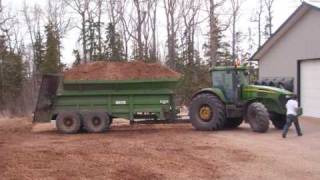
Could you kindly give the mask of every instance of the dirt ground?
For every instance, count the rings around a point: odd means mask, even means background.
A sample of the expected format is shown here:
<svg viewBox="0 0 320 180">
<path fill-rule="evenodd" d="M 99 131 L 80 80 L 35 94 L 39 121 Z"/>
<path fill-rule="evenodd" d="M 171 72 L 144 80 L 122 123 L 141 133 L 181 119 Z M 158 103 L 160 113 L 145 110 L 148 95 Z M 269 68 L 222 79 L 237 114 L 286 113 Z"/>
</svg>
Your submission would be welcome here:
<svg viewBox="0 0 320 180">
<path fill-rule="evenodd" d="M 22 118 L 18 119 L 0 119 L 0 179 L 110 179 L 135 179 L 139 180 L 148 179 L 235 179 L 320 179 L 320 119 L 304 118 L 300 120 L 304 131 L 304 137 L 297 137 L 294 131 L 290 131 L 287 139 L 282 139 L 279 131 L 272 128 L 265 134 L 258 134 L 250 131 L 249 127 L 244 124 L 239 129 L 213 132 L 202 132 L 193 130 L 190 124 L 150 125 L 138 125 L 130 126 L 125 123 L 117 123 L 110 132 L 103 134 L 89 134 L 65 135 L 57 133 L 51 124 L 32 125 L 30 118 Z"/>
</svg>

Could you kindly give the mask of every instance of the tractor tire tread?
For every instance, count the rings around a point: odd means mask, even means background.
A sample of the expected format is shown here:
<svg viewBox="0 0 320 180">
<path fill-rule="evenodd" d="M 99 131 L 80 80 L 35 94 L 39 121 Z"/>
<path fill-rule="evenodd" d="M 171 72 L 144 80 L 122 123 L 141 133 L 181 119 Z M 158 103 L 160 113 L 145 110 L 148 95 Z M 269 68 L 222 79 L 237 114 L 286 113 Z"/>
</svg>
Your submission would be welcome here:
<svg viewBox="0 0 320 180">
<path fill-rule="evenodd" d="M 266 108 L 262 103 L 258 102 L 255 102 L 250 104 L 247 111 L 247 116 L 246 118 L 250 125 L 252 130 L 255 132 L 264 133 L 268 131 L 269 127 L 269 114 Z M 248 111 L 249 113 L 251 111 L 255 111 L 256 115 L 256 118 L 250 117 L 250 115 L 248 115 Z"/>
<path fill-rule="evenodd" d="M 56 119 L 56 126 L 59 132 L 63 133 L 64 134 L 74 134 L 78 133 L 81 128 L 82 124 L 82 122 L 80 114 L 76 112 L 59 112 Z M 73 120 L 73 125 L 70 127 L 66 127 L 64 123 L 64 120 L 67 116 Z"/>
<path fill-rule="evenodd" d="M 225 111 L 225 107 L 221 100 L 216 96 L 212 94 L 206 93 L 205 94 L 201 94 L 196 96 L 191 102 L 189 112 L 190 120 L 192 124 L 195 129 L 204 131 L 219 130 L 223 128 L 224 128 L 226 122 Z M 210 106 L 212 106 L 214 110 L 214 115 L 209 122 L 203 122 L 200 118 L 198 114 L 198 110 L 199 108 L 204 102 Z"/>
<path fill-rule="evenodd" d="M 109 115 L 107 113 L 103 112 L 85 112 L 87 113 L 83 113 L 84 121 L 83 120 L 84 128 L 85 130 L 90 133 L 100 133 L 105 132 L 109 130 L 111 124 L 111 120 Z M 102 119 L 101 124 L 100 126 L 94 126 L 91 120 L 95 117 L 100 117 L 98 118 Z"/>
</svg>

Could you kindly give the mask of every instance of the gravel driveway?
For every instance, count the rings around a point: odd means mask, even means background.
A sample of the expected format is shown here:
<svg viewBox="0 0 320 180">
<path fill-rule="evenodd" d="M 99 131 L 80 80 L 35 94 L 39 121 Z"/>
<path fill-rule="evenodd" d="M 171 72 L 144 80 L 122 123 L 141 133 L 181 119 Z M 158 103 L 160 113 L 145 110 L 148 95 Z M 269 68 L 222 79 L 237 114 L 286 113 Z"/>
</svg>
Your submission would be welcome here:
<svg viewBox="0 0 320 180">
<path fill-rule="evenodd" d="M 21 118 L 19 119 L 0 119 L 0 179 L 135 179 L 139 180 L 146 179 L 250 179 L 320 179 L 320 119 L 302 118 L 301 123 L 304 135 L 298 138 L 292 129 L 289 133 L 287 139 L 282 139 L 280 131 L 270 128 L 269 132 L 264 134 L 253 133 L 245 123 L 239 129 L 211 132 L 194 131 L 190 124 L 144 125 L 138 125 L 130 126 L 126 123 L 116 123 L 110 132 L 103 134 L 90 134 L 64 135 L 57 133 L 51 124 L 32 125 L 30 118 Z"/>
</svg>

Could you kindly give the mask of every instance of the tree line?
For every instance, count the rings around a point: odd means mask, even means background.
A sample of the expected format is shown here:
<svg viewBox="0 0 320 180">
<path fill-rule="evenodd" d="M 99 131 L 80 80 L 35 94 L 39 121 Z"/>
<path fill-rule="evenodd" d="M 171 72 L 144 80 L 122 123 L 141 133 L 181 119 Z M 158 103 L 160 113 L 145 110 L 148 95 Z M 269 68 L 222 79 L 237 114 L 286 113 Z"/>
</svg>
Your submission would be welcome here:
<svg viewBox="0 0 320 180">
<path fill-rule="evenodd" d="M 66 0 L 44 1 L 45 5 L 34 4 L 30 6 L 25 0 L 21 9 L 14 10 L 4 6 L 0 0 L 0 80 L 1 102 L 0 111 L 6 110 L 17 113 L 17 104 L 24 105 L 19 112 L 31 111 L 36 101 L 36 92 L 41 74 L 61 72 L 66 66 L 62 61 L 63 41 L 70 32 L 79 32 L 77 47 L 73 50 L 74 58 L 73 65 L 88 63 L 94 61 L 122 61 L 139 60 L 148 63 L 162 63 L 184 75 L 178 89 L 179 98 L 181 102 L 186 102 L 192 93 L 201 87 L 210 86 L 209 67 L 223 65 L 232 65 L 236 59 L 241 59 L 244 63 L 250 57 L 250 53 L 257 49 L 272 33 L 274 0 L 255 0 L 257 5 L 251 16 L 247 33 L 240 29 L 239 20 L 243 11 L 252 11 L 243 6 L 244 0 Z M 250 47 L 245 49 L 240 45 L 245 41 Z"/>
</svg>

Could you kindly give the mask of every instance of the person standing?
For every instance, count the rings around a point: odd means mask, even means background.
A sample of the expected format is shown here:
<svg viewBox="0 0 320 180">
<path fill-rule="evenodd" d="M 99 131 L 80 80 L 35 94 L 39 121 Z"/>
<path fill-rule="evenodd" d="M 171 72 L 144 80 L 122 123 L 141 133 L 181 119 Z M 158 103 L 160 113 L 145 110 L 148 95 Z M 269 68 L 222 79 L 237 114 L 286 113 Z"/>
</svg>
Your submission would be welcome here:
<svg viewBox="0 0 320 180">
<path fill-rule="evenodd" d="M 286 123 L 284 127 L 282 137 L 285 138 L 286 138 L 287 134 L 289 129 L 292 124 L 293 123 L 294 123 L 298 136 L 302 136 L 302 134 L 300 126 L 298 119 L 298 106 L 297 95 L 293 95 L 291 99 L 286 103 L 287 115 Z"/>
</svg>

